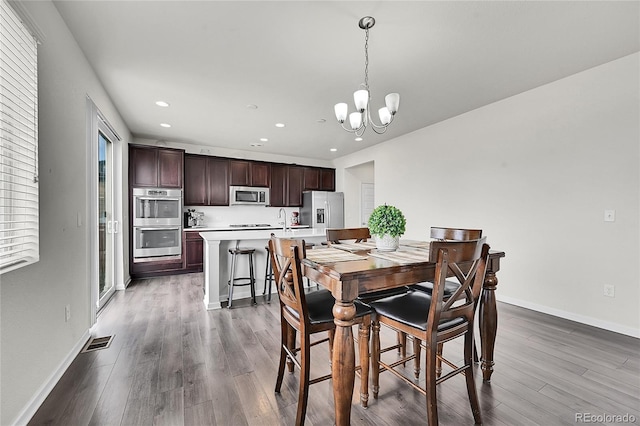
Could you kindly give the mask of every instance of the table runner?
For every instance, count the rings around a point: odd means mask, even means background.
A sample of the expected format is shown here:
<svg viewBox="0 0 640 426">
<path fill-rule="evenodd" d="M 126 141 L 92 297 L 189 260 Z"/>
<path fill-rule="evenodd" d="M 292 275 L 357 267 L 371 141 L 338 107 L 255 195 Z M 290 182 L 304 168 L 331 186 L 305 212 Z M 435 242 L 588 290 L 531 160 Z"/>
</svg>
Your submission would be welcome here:
<svg viewBox="0 0 640 426">
<path fill-rule="evenodd" d="M 361 242 L 359 243 L 346 243 L 332 244 L 331 247 L 342 250 L 351 252 L 358 251 L 362 251 L 374 249 L 376 248 L 376 242 Z"/>
<path fill-rule="evenodd" d="M 322 264 L 323 263 L 329 263 L 345 261 L 361 260 L 366 259 L 366 257 L 342 250 L 335 249 L 335 248 L 330 247 L 328 248 L 319 248 L 306 251 L 306 258 L 316 263 Z"/>
<path fill-rule="evenodd" d="M 401 264 L 405 264 L 425 262 L 429 262 L 429 252 L 425 250 L 414 249 L 414 250 L 381 251 L 374 250 L 369 253 L 370 256 L 392 261 Z"/>
<path fill-rule="evenodd" d="M 410 247 L 422 249 L 429 249 L 430 245 L 430 241 L 407 240 L 400 240 L 400 246 Z"/>
</svg>

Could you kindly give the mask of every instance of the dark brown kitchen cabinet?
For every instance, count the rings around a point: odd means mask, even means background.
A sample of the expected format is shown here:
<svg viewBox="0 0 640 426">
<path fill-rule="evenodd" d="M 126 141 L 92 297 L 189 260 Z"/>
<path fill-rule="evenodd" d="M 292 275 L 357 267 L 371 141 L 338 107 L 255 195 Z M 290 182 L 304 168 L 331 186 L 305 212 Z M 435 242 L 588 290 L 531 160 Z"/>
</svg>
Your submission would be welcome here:
<svg viewBox="0 0 640 426">
<path fill-rule="evenodd" d="M 270 182 L 270 167 L 269 163 L 244 160 L 230 160 L 230 185 L 237 186 L 268 187 Z"/>
<path fill-rule="evenodd" d="M 251 186 L 260 187 L 269 187 L 270 183 L 271 170 L 271 166 L 269 163 L 261 162 L 251 162 Z"/>
<path fill-rule="evenodd" d="M 184 262 L 183 267 L 186 272 L 203 272 L 203 240 L 197 231 L 183 231 L 183 260 Z"/>
<path fill-rule="evenodd" d="M 213 157 L 209 157 L 207 172 L 208 180 L 208 188 L 209 200 L 208 205 L 215 206 L 222 206 L 229 205 L 229 160 L 225 158 Z"/>
<path fill-rule="evenodd" d="M 184 177 L 185 181 L 184 202 L 184 206 L 198 206 L 200 205 L 219 206 L 229 205 L 229 160 L 225 158 L 189 154 L 185 154 L 185 166 Z"/>
<path fill-rule="evenodd" d="M 319 190 L 320 186 L 320 169 L 315 167 L 304 167 L 304 191 L 311 190 Z"/>
<path fill-rule="evenodd" d="M 304 168 L 299 166 L 288 166 L 288 174 L 287 206 L 293 207 L 302 206 L 302 196 L 304 181 Z"/>
<path fill-rule="evenodd" d="M 272 164 L 271 169 L 270 204 L 274 207 L 297 207 L 302 205 L 302 193 L 304 182 L 304 167 L 292 165 Z"/>
<path fill-rule="evenodd" d="M 208 157 L 204 156 L 193 155 L 185 154 L 184 161 L 184 206 L 200 206 L 207 205 L 208 201 L 208 192 L 207 167 Z"/>
<path fill-rule="evenodd" d="M 130 187 L 153 187 L 176 188 L 182 188 L 183 180 L 183 167 L 184 151 L 175 149 L 154 147 L 137 145 L 130 145 L 129 150 Z"/>
<path fill-rule="evenodd" d="M 239 186 L 250 186 L 250 168 L 251 164 L 250 161 L 238 160 L 230 160 L 230 185 Z"/>
<path fill-rule="evenodd" d="M 335 191 L 335 169 L 322 168 L 320 171 L 320 190 L 327 191 Z"/>
<path fill-rule="evenodd" d="M 304 167 L 304 191 L 314 190 L 327 191 L 335 191 L 335 169 L 315 167 Z"/>
</svg>

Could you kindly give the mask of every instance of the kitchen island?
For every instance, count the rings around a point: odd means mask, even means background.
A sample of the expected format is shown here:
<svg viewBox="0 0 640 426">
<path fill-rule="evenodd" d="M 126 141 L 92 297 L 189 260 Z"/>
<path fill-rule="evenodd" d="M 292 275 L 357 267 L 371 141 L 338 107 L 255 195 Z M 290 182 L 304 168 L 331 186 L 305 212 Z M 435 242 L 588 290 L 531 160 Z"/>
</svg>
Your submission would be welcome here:
<svg viewBox="0 0 640 426">
<path fill-rule="evenodd" d="M 222 308 L 221 302 L 228 300 L 228 288 L 230 256 L 228 250 L 237 246 L 255 248 L 254 260 L 254 272 L 256 280 L 256 294 L 259 294 L 264 285 L 264 273 L 266 264 L 268 260 L 265 248 L 272 233 L 277 237 L 305 239 L 305 242 L 319 244 L 326 241 L 325 230 L 314 228 L 297 228 L 284 230 L 262 229 L 257 230 L 211 231 L 204 231 L 198 232 L 204 241 L 204 307 L 209 310 Z M 234 292 L 234 300 L 250 296 L 249 286 L 237 288 Z M 237 271 L 248 271 L 248 262 L 244 259 L 240 259 Z M 242 272 L 243 277 L 249 274 Z"/>
</svg>

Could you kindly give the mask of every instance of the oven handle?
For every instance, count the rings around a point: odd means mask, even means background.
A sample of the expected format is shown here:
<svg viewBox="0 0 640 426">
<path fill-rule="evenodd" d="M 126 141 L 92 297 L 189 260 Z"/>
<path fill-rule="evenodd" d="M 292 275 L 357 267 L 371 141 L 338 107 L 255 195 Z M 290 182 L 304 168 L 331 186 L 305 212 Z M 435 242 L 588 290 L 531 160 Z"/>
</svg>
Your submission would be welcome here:
<svg viewBox="0 0 640 426">
<path fill-rule="evenodd" d="M 159 197 L 139 196 L 135 196 L 135 198 L 140 200 L 161 201 L 181 201 L 181 197 Z"/>
<path fill-rule="evenodd" d="M 142 231 L 146 231 L 165 230 L 178 230 L 182 229 L 178 226 L 178 227 L 173 226 L 169 226 L 167 227 L 134 227 L 134 229 Z"/>
</svg>

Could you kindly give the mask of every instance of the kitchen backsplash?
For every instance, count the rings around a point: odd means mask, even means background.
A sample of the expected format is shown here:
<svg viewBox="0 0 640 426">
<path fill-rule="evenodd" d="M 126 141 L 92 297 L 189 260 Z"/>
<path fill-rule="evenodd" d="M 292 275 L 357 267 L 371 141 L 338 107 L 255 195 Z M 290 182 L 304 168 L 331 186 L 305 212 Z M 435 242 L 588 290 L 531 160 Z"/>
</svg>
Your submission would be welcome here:
<svg viewBox="0 0 640 426">
<path fill-rule="evenodd" d="M 191 208 L 204 213 L 204 226 L 209 227 L 221 227 L 233 224 L 269 224 L 277 226 L 281 219 L 277 219 L 280 208 L 276 207 L 250 206 L 185 206 L 184 210 Z M 299 208 L 288 207 L 284 209 L 286 212 L 287 226 L 291 223 L 292 212 L 299 212 Z"/>
</svg>

